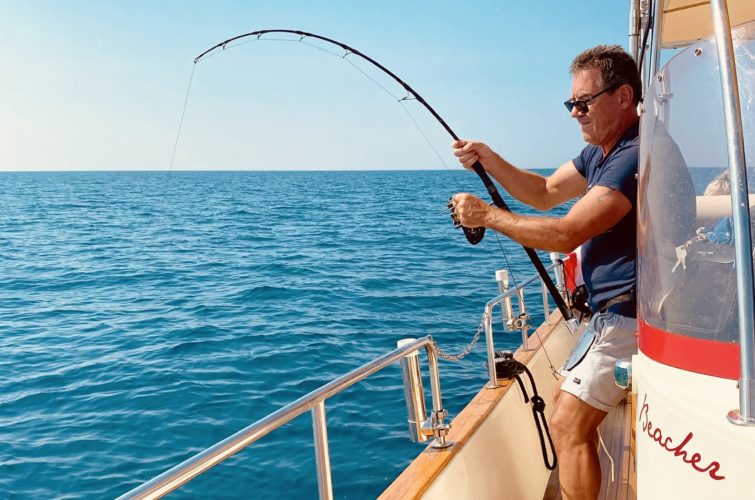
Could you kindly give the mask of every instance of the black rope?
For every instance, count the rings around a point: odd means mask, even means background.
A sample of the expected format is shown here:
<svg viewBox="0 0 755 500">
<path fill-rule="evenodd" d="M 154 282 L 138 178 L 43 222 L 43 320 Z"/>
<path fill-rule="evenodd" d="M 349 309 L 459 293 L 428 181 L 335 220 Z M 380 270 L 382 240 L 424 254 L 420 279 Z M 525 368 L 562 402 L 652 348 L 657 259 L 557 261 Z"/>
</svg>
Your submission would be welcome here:
<svg viewBox="0 0 755 500">
<path fill-rule="evenodd" d="M 532 411 L 539 437 L 541 449 L 545 467 L 552 472 L 557 466 L 558 462 L 553 443 L 544 413 L 546 404 L 543 398 L 539 396 L 534 378 L 529 369 L 522 363 L 514 359 L 513 355 L 509 350 L 496 353 L 495 361 L 496 374 L 499 379 L 510 379 L 515 378 L 519 385 L 525 400 L 525 404 L 530 403 Z M 524 372 L 528 375 L 533 392 L 533 394 L 530 398 L 520 374 Z M 550 460 L 545 440 L 546 436 L 551 453 L 552 461 Z"/>
</svg>

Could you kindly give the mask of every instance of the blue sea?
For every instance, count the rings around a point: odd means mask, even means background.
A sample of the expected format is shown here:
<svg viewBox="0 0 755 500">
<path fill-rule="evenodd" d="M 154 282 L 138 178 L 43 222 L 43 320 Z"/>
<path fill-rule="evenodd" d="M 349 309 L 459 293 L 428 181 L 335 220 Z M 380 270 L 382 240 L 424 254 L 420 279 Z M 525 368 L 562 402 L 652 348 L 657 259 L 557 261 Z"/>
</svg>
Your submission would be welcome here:
<svg viewBox="0 0 755 500">
<path fill-rule="evenodd" d="M 445 205 L 452 192 L 483 190 L 475 174 L 463 171 L 357 171 L 349 172 L 85 172 L 0 174 L 0 259 L 0 322 L 2 349 L 0 369 L 0 498 L 109 498 L 124 493 L 327 382 L 395 348 L 398 339 L 432 335 L 445 351 L 460 352 L 476 332 L 485 302 L 498 293 L 494 273 L 509 262 L 517 280 L 535 272 L 518 245 L 489 233 L 479 246 L 471 246 L 451 224 Z M 395 364 L 326 402 L 335 497 L 366 498 L 377 496 L 425 446 L 408 441 L 400 368 Z M 307 413 L 179 489 L 175 498 L 314 498 L 317 494 L 311 419 Z M 441 381 L 445 406 L 453 418 L 486 381 L 484 340 L 460 363 L 441 361 Z M 516 347 L 520 339 L 497 326 L 497 347 Z M 535 325 L 542 316 L 542 298 L 536 293 L 528 301 Z M 514 211 L 527 210 L 513 201 Z"/>
</svg>

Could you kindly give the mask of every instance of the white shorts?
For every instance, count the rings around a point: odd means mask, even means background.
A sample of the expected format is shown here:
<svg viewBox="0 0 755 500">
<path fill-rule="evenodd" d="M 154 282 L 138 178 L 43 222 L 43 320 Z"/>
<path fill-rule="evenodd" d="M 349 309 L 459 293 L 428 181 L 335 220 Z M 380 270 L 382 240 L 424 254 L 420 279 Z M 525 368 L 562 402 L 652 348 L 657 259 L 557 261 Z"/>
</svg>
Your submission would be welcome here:
<svg viewBox="0 0 755 500">
<path fill-rule="evenodd" d="M 637 343 L 635 333 L 637 329 L 637 322 L 635 318 L 623 316 L 610 312 L 596 314 L 592 317 L 583 335 L 589 335 L 591 329 L 597 336 L 593 344 L 582 360 L 570 370 L 561 373 L 566 377 L 561 387 L 562 390 L 571 394 L 595 408 L 607 412 L 613 409 L 625 396 L 626 390 L 616 386 L 614 379 L 614 365 L 617 360 L 628 358 L 637 353 Z"/>
</svg>

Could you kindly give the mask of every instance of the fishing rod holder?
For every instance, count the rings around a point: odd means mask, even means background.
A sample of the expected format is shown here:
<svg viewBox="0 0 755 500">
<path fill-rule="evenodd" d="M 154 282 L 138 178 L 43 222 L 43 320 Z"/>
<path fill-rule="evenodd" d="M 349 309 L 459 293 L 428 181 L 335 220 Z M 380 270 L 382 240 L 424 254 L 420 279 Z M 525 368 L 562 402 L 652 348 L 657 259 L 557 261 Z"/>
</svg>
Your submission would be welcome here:
<svg viewBox="0 0 755 500">
<path fill-rule="evenodd" d="M 431 384 L 433 388 L 433 411 L 428 415 L 426 406 L 419 355 L 419 350 L 413 350 L 400 359 L 400 363 L 407 409 L 407 418 L 409 437 L 412 442 L 424 442 L 431 438 L 434 438 L 431 446 L 435 448 L 444 448 L 452 445 L 445 438 L 450 428 L 450 424 L 444 423 L 449 414 L 441 406 L 439 385 L 432 382 L 438 376 L 437 360 L 433 349 L 428 349 L 428 359 L 430 367 Z M 397 341 L 397 348 L 401 349 L 418 341 L 410 338 Z"/>
<path fill-rule="evenodd" d="M 523 313 L 518 316 L 507 321 L 507 323 L 511 329 L 521 330 L 525 336 L 527 330 L 530 326 L 528 322 L 530 316 L 526 313 Z"/>
<path fill-rule="evenodd" d="M 492 388 L 499 386 L 495 360 L 496 356 L 493 335 L 493 317 L 496 307 L 500 306 L 504 331 L 521 331 L 522 337 L 522 350 L 531 350 L 528 346 L 528 331 L 531 327 L 523 293 L 524 288 L 538 280 L 543 284 L 540 274 L 535 274 L 516 284 L 512 288 L 509 284 L 509 270 L 497 270 L 496 275 L 499 291 L 499 295 L 491 300 L 486 304 L 483 321 L 485 331 L 489 378 L 489 382 L 485 387 Z M 563 260 L 552 256 L 552 264 L 545 268 L 546 272 L 554 272 L 558 282 L 564 283 L 563 278 Z M 548 289 L 543 285 L 542 289 L 544 305 L 544 311 L 546 322 L 550 314 L 548 299 Z M 514 314 L 513 296 L 517 301 L 517 315 Z"/>
<path fill-rule="evenodd" d="M 509 270 L 496 270 L 496 279 L 500 293 L 506 296 L 501 303 L 502 318 L 504 331 L 521 331 L 523 348 L 527 351 L 527 345 L 528 331 L 530 327 L 529 321 L 529 315 L 526 308 L 524 296 L 522 288 L 517 287 L 515 291 L 509 294 Z M 512 294 L 516 295 L 517 299 L 517 306 L 518 314 L 514 316 L 512 300 Z M 547 294 L 543 299 L 547 304 Z"/>
</svg>

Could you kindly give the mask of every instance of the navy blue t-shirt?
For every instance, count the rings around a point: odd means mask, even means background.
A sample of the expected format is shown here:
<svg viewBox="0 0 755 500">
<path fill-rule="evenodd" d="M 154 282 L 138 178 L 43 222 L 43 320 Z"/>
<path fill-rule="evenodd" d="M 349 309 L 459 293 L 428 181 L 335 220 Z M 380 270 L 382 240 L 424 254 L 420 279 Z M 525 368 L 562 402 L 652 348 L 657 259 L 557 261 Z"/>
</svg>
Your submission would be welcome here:
<svg viewBox="0 0 755 500">
<path fill-rule="evenodd" d="M 624 135 L 604 159 L 600 146 L 588 145 L 573 162 L 577 170 L 587 181 L 588 190 L 594 186 L 604 186 L 621 192 L 633 204 L 630 212 L 609 230 L 592 238 L 581 246 L 581 265 L 583 277 L 590 296 L 589 305 L 595 312 L 608 300 L 630 291 L 635 288 L 636 234 L 636 224 L 637 174 L 639 148 L 638 125 L 635 124 L 626 131 Z"/>
</svg>

